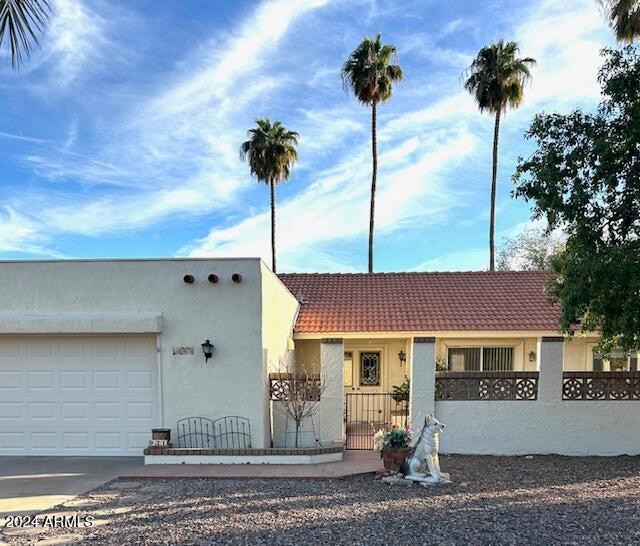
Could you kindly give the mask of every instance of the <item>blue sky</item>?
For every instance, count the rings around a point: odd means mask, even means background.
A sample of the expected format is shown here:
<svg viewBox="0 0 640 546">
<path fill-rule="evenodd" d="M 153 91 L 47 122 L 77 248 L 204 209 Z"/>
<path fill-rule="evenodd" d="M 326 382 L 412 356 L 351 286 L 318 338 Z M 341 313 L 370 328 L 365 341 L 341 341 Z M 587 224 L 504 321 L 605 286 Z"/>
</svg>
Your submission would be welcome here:
<svg viewBox="0 0 640 546">
<path fill-rule="evenodd" d="M 539 60 L 523 106 L 503 119 L 497 213 L 497 238 L 517 233 L 529 224 L 530 207 L 511 198 L 511 176 L 518 156 L 532 151 L 523 135 L 533 115 L 540 110 L 566 112 L 578 106 L 592 110 L 600 97 L 596 79 L 600 48 L 613 40 L 595 0 L 510 0 L 483 2 L 472 0 L 266 0 L 261 2 L 194 0 L 57 0 L 50 30 L 40 49 L 19 73 L 11 72 L 5 56 L 0 69 L 0 100 L 4 111 L 0 123 L 0 259 L 201 256 L 261 256 L 270 264 L 268 189 L 249 177 L 247 166 L 238 159 L 238 148 L 256 117 L 269 116 L 300 132 L 299 160 L 290 181 L 278 187 L 278 271 L 366 271 L 370 170 L 370 112 L 342 90 L 339 67 L 363 36 L 381 32 L 384 41 L 396 44 L 406 77 L 379 111 L 379 148 L 380 158 L 375 261 L 376 271 L 487 269 L 488 214 L 493 120 L 478 113 L 471 97 L 462 89 L 461 74 L 479 48 L 499 38 L 519 41 L 523 55 Z"/>
</svg>

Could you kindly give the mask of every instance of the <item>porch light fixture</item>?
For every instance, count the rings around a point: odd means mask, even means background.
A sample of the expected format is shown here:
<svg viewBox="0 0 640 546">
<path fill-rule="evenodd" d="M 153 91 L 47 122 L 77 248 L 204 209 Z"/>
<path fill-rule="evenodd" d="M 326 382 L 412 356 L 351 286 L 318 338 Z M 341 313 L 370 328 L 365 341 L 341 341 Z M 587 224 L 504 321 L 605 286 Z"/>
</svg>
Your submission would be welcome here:
<svg viewBox="0 0 640 546">
<path fill-rule="evenodd" d="M 212 355 L 214 348 L 213 344 L 211 343 L 209 339 L 205 339 L 207 340 L 205 342 L 201 344 L 202 348 L 205 358 L 205 362 L 206 364 L 211 357 L 212 357 Z"/>
<path fill-rule="evenodd" d="M 536 359 L 536 353 L 533 351 L 532 351 L 528 354 L 529 362 L 534 362 Z"/>
<path fill-rule="evenodd" d="M 401 365 L 404 365 L 406 361 L 406 353 L 401 349 L 399 353 L 398 352 L 398 357 Z"/>
</svg>

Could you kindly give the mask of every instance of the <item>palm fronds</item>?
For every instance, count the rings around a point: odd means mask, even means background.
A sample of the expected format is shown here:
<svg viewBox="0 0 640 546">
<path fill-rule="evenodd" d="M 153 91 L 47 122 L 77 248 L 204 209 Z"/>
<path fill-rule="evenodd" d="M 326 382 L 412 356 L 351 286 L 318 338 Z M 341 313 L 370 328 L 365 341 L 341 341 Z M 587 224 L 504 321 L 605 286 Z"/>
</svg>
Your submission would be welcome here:
<svg viewBox="0 0 640 546">
<path fill-rule="evenodd" d="M 49 0 L 0 0 L 0 47 L 1 49 L 6 39 L 10 53 L 12 67 L 17 70 L 28 56 L 29 57 L 33 48 L 39 45 L 39 37 L 45 32 L 51 9 Z"/>
</svg>

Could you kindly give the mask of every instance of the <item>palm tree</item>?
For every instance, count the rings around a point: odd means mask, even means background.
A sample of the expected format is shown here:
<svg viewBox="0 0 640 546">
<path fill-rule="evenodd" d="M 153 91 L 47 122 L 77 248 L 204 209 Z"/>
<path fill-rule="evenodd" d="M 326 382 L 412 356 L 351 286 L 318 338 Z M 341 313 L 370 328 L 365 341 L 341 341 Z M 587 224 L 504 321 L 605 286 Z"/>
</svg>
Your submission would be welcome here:
<svg viewBox="0 0 640 546">
<path fill-rule="evenodd" d="M 341 75 L 345 89 L 350 88 L 360 103 L 371 107 L 372 159 L 373 164 L 371 186 L 368 258 L 368 269 L 369 273 L 373 272 L 373 246 L 376 184 L 377 180 L 377 140 L 376 136 L 377 110 L 378 103 L 384 102 L 391 98 L 393 83 L 403 80 L 403 73 L 401 68 L 398 64 L 394 64 L 397 60 L 397 50 L 395 46 L 381 43 L 381 35 L 379 34 L 374 38 L 366 37 L 351 54 L 349 58 L 342 67 Z"/>
<path fill-rule="evenodd" d="M 508 107 L 516 108 L 522 103 L 524 92 L 524 84 L 531 79 L 529 68 L 537 62 L 532 58 L 518 58 L 519 48 L 517 43 L 500 41 L 482 48 L 466 72 L 465 88 L 473 95 L 481 112 L 487 111 L 495 116 L 493 148 L 493 161 L 491 193 L 490 228 L 489 238 L 490 254 L 490 270 L 495 271 L 495 246 L 494 242 L 496 190 L 498 158 L 498 146 L 501 115 Z"/>
<path fill-rule="evenodd" d="M 640 37 L 640 0 L 599 0 L 606 12 L 610 25 L 614 30 L 618 41 L 631 43 L 636 38 Z"/>
<path fill-rule="evenodd" d="M 28 59 L 33 48 L 39 44 L 39 36 L 44 34 L 51 9 L 49 0 L 0 0 L 0 49 L 2 49 L 5 39 L 8 41 L 12 67 L 17 70 L 24 61 L 25 55 Z"/>
<path fill-rule="evenodd" d="M 243 143 L 240 148 L 241 159 L 248 161 L 251 175 L 269 186 L 271 203 L 271 235 L 272 257 L 272 271 L 276 273 L 275 213 L 275 186 L 282 181 L 289 179 L 293 164 L 298 157 L 296 148 L 299 136 L 297 132 L 287 130 L 278 120 L 272 124 L 268 118 L 256 119 L 257 127 L 250 129 L 247 133 L 248 140 Z"/>
</svg>

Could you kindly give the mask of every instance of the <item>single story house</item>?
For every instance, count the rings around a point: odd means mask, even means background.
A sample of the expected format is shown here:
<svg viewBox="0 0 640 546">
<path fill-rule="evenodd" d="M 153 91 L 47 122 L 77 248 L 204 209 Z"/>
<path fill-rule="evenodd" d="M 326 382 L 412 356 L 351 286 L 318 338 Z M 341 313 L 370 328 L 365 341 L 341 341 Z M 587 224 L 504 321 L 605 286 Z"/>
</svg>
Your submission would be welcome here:
<svg viewBox="0 0 640 546">
<path fill-rule="evenodd" d="M 0 455 L 139 455 L 149 443 L 152 428 L 168 427 L 177 446 L 187 433 L 177 424 L 193 417 L 241 429 L 253 449 L 290 446 L 290 427 L 276 414 L 271 382 L 295 371 L 318 377 L 323 386 L 315 416 L 305 438 L 305 447 L 369 449 L 373 427 L 417 423 L 431 411 L 448 426 L 441 443 L 443 452 L 502 454 L 549 453 L 589 455 L 640 454 L 640 380 L 636 352 L 604 358 L 596 352 L 597 334 L 566 339 L 558 333 L 558 307 L 550 304 L 544 291 L 545 273 L 536 271 L 360 274 L 274 274 L 258 259 L 165 259 L 155 260 L 10 261 L 0 263 L 0 437 Z"/>
</svg>

